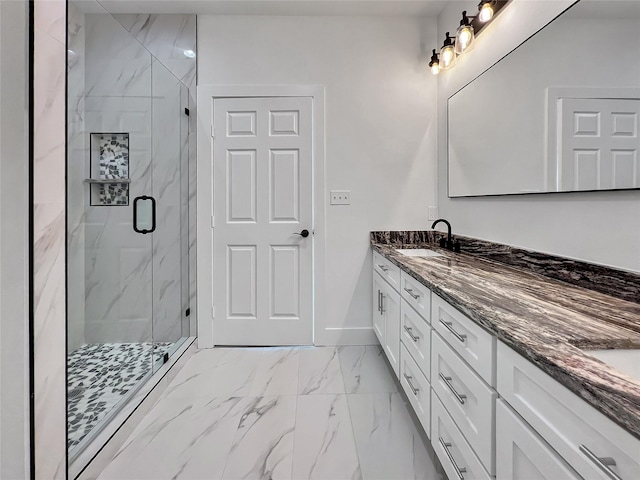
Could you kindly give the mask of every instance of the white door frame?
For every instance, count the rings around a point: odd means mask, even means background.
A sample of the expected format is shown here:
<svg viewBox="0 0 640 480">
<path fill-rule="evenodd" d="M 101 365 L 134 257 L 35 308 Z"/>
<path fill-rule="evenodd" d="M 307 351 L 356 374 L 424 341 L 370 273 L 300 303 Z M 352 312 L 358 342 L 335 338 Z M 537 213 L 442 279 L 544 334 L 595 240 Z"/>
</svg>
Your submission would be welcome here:
<svg viewBox="0 0 640 480">
<path fill-rule="evenodd" d="M 319 331 L 324 324 L 325 258 L 325 125 L 324 117 L 325 103 L 325 86 L 219 86 L 205 85 L 197 87 L 198 146 L 197 151 L 197 280 L 197 326 L 198 348 L 212 348 L 214 344 L 213 319 L 214 315 L 212 306 L 213 292 L 212 267 L 213 235 L 212 227 L 213 205 L 212 193 L 213 185 L 213 148 L 211 126 L 213 122 L 213 99 L 220 98 L 264 97 L 311 97 L 313 104 L 313 196 L 313 222 L 314 240 L 313 263 L 313 335 L 315 344 Z"/>
</svg>

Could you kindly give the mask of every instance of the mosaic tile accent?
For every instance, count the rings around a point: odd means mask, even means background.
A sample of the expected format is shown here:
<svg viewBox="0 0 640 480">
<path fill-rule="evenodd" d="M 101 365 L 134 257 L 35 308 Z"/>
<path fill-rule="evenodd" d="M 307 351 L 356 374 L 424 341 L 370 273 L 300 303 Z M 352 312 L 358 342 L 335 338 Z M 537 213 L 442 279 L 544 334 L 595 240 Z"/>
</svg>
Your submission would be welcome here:
<svg viewBox="0 0 640 480">
<path fill-rule="evenodd" d="M 461 242 L 461 252 L 541 275 L 549 278 L 632 302 L 640 303 L 640 276 L 636 273 L 568 258 L 454 234 L 453 239 Z M 406 248 L 426 246 L 428 247 L 437 246 L 440 238 L 447 237 L 445 232 L 431 230 L 429 231 L 386 231 L 370 232 L 370 240 L 372 245 L 378 244 Z"/>
<path fill-rule="evenodd" d="M 125 179 L 129 178 L 129 134 L 125 133 L 112 134 L 93 134 L 93 136 L 98 143 L 97 148 L 99 163 L 98 179 Z M 98 199 L 98 205 L 129 205 L 129 185 L 125 183 L 115 183 L 111 184 L 98 185 L 99 190 Z"/>
<path fill-rule="evenodd" d="M 105 416 L 118 405 L 129 391 L 140 383 L 151 370 L 151 352 L 153 351 L 154 362 L 161 360 L 162 356 L 171 349 L 172 343 L 145 343 L 113 343 L 84 345 L 68 355 L 68 372 L 67 370 L 68 406 L 67 416 L 68 430 L 68 445 L 70 449 L 78 445 Z"/>
</svg>

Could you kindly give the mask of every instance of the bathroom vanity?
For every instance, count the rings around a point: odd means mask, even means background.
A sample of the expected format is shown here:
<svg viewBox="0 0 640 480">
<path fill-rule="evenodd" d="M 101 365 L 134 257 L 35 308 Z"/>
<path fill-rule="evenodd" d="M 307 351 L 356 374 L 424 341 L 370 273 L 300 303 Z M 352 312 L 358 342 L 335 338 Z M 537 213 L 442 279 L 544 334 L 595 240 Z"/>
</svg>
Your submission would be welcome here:
<svg viewBox="0 0 640 480">
<path fill-rule="evenodd" d="M 576 262 L 460 237 L 464 253 L 454 253 L 438 247 L 439 232 L 372 232 L 371 239 L 373 254 L 373 328 L 424 430 L 450 479 L 485 479 L 568 478 L 640 479 L 640 375 L 637 369 L 640 364 L 640 283 L 636 274 Z"/>
</svg>

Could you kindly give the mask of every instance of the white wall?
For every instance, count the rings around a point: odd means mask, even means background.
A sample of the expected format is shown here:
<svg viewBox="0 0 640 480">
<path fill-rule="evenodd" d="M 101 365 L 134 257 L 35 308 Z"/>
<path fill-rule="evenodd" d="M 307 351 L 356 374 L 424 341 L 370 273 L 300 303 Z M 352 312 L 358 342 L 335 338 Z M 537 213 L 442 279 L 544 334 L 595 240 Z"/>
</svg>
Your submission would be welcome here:
<svg viewBox="0 0 640 480">
<path fill-rule="evenodd" d="M 577 193 L 449 199 L 447 195 L 446 162 L 446 99 L 490 66 L 570 5 L 572 0 L 543 1 L 531 0 L 515 0 L 481 33 L 473 51 L 460 59 L 455 68 L 438 75 L 438 194 L 440 215 L 450 220 L 456 233 L 634 271 L 640 271 L 640 191 Z M 438 18 L 439 39 L 458 25 L 462 2 L 454 2 Z"/>
<path fill-rule="evenodd" d="M 435 81 L 425 66 L 426 49 L 436 42 L 434 21 L 416 18 L 384 17 L 286 17 L 264 16 L 205 16 L 198 16 L 198 85 L 325 85 L 326 186 L 325 190 L 326 236 L 325 269 L 326 273 L 325 316 L 316 327 L 316 344 L 360 343 L 373 341 L 371 326 L 371 262 L 368 231 L 383 229 L 424 229 L 427 225 L 427 206 L 435 203 L 435 156 L 436 152 Z M 352 204 L 348 206 L 328 206 L 329 189 L 347 189 L 352 191 Z"/>
<path fill-rule="evenodd" d="M 27 128 L 28 104 L 28 2 L 24 1 L 0 2 L 0 479 L 20 479 L 29 477 L 28 323 L 28 132 Z"/>
</svg>

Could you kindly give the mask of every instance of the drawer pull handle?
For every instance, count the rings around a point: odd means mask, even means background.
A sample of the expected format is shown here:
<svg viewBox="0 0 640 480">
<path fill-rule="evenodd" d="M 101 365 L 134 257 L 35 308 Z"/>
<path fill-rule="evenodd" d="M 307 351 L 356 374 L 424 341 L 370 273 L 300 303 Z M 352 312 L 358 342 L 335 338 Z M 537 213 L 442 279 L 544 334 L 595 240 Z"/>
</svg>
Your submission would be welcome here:
<svg viewBox="0 0 640 480">
<path fill-rule="evenodd" d="M 404 292 L 405 290 L 414 300 L 418 300 L 420 297 L 420 295 L 418 294 L 414 294 L 413 290 L 411 289 L 404 288 Z"/>
<path fill-rule="evenodd" d="M 579 450 L 593 463 L 609 478 L 612 480 L 623 480 L 609 467 L 616 466 L 616 460 L 610 457 L 598 457 L 589 449 L 584 445 L 580 445 Z"/>
<path fill-rule="evenodd" d="M 419 391 L 419 389 L 413 386 L 412 381 L 411 383 L 412 376 L 408 376 L 405 372 L 404 377 L 408 384 L 414 395 L 417 395 Z"/>
<path fill-rule="evenodd" d="M 459 394 L 451 383 L 452 377 L 447 377 L 445 376 L 441 373 L 438 374 L 441 379 L 447 386 L 457 399 L 459 403 L 464 405 L 465 403 L 465 399 L 468 397 L 464 394 Z"/>
<path fill-rule="evenodd" d="M 467 335 L 458 333 L 453 327 L 453 326 L 452 322 L 446 322 L 441 319 L 438 321 L 448 329 L 460 342 L 464 343 L 466 339 Z"/>
<path fill-rule="evenodd" d="M 413 332 L 412 328 L 405 325 L 404 328 L 404 329 L 410 337 L 412 341 L 416 343 L 419 341 L 420 337 L 413 334 Z"/>
<path fill-rule="evenodd" d="M 378 264 L 378 266 L 383 272 L 387 272 L 388 270 L 388 268 L 386 266 Z"/>
<path fill-rule="evenodd" d="M 448 443 L 443 440 L 442 437 L 439 437 L 439 441 L 451 463 L 456 471 L 457 475 L 460 480 L 464 480 L 463 474 L 466 473 L 466 468 L 464 467 L 461 468 L 457 466 L 457 464 L 451 453 L 449 449 L 452 445 L 451 443 Z"/>
</svg>

